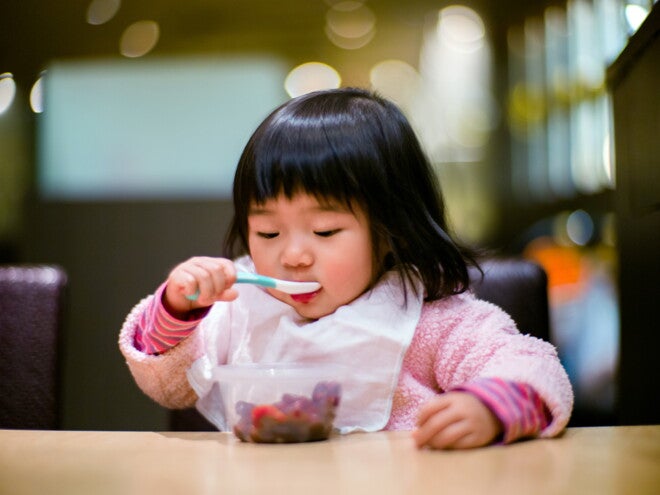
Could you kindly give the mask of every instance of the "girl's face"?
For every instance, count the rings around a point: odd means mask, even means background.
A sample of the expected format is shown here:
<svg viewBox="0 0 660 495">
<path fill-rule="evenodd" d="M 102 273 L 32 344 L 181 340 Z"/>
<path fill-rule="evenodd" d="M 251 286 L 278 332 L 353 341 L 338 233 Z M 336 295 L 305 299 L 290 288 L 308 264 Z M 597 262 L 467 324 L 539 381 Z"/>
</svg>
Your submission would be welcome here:
<svg viewBox="0 0 660 495">
<path fill-rule="evenodd" d="M 280 279 L 298 281 L 314 281 L 321 284 L 321 289 L 309 294 L 291 295 L 268 289 L 271 295 L 293 307 L 301 316 L 311 319 L 317 319 L 332 313 L 339 307 L 349 303 L 366 291 L 372 280 L 372 243 L 368 221 L 363 211 L 356 206 L 352 212 L 340 203 L 321 204 L 314 196 L 300 193 L 289 199 L 281 195 L 262 204 L 252 204 L 248 214 L 248 238 L 249 250 L 258 273 Z"/>
</svg>

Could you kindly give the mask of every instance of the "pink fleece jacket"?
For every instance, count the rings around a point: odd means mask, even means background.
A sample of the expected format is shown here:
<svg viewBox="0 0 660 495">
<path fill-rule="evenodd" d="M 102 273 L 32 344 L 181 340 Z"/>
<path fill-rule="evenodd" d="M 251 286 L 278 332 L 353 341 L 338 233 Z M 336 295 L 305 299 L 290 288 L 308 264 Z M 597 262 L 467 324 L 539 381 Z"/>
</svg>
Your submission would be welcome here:
<svg viewBox="0 0 660 495">
<path fill-rule="evenodd" d="M 558 435 L 567 425 L 573 405 L 573 392 L 567 375 L 559 361 L 555 348 L 550 344 L 534 337 L 520 334 L 511 318 L 497 306 L 475 298 L 471 293 L 465 293 L 425 304 L 411 344 L 406 353 L 393 402 L 391 416 L 385 430 L 414 430 L 418 410 L 423 403 L 443 391 L 457 388 L 481 378 L 497 378 L 530 384 L 542 398 L 552 417 L 550 422 L 540 435 L 546 437 Z M 171 408 L 193 407 L 197 398 L 187 380 L 186 371 L 195 360 L 203 354 L 202 341 L 197 330 L 175 347 L 160 355 L 149 355 L 136 349 L 134 343 L 139 318 L 153 296 L 149 296 L 136 305 L 127 317 L 120 332 L 119 345 L 138 386 L 149 396 L 161 405 Z"/>
</svg>

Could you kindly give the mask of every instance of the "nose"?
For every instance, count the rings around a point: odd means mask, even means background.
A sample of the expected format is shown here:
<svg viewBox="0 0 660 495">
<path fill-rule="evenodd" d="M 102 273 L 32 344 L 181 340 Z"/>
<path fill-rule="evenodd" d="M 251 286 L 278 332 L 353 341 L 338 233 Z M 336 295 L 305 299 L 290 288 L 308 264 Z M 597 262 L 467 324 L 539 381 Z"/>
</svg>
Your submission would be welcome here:
<svg viewBox="0 0 660 495">
<path fill-rule="evenodd" d="M 302 236 L 291 236 L 285 244 L 281 253 L 281 263 L 284 267 L 291 268 L 301 268 L 310 266 L 313 263 L 314 259 L 313 253 L 311 247 Z"/>
</svg>

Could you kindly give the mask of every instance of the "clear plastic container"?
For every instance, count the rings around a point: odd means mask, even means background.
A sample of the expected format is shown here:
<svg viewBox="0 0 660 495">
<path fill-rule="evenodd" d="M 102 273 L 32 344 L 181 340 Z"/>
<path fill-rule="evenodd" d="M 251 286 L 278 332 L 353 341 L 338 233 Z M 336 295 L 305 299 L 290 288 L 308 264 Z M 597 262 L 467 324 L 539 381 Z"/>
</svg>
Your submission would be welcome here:
<svg viewBox="0 0 660 495">
<path fill-rule="evenodd" d="M 261 443 L 292 443 L 325 440 L 331 435 L 336 411 L 340 404 L 341 394 L 342 370 L 340 366 L 309 364 L 248 364 L 219 366 L 215 370 L 214 376 L 220 388 L 228 424 L 236 436 L 242 441 Z"/>
</svg>

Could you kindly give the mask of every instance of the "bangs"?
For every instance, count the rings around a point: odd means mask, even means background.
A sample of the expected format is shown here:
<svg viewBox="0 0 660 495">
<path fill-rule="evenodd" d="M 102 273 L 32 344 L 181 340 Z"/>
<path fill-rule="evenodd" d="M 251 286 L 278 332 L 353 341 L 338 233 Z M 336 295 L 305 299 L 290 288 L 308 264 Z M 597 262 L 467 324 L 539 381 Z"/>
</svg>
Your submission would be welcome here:
<svg viewBox="0 0 660 495">
<path fill-rule="evenodd" d="M 364 129 L 347 119 L 330 119 L 322 115 L 288 115 L 275 117 L 250 149 L 243 164 L 241 177 L 236 176 L 235 197 L 241 197 L 245 201 L 260 204 L 283 193 L 289 199 L 300 192 L 314 196 L 321 202 L 334 200 L 349 206 L 353 200 L 363 204 L 363 185 L 377 167 L 378 157 L 373 154 L 374 146 L 365 146 Z"/>
</svg>

